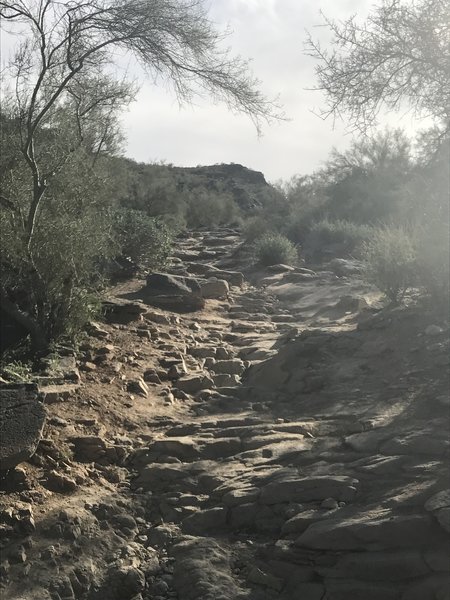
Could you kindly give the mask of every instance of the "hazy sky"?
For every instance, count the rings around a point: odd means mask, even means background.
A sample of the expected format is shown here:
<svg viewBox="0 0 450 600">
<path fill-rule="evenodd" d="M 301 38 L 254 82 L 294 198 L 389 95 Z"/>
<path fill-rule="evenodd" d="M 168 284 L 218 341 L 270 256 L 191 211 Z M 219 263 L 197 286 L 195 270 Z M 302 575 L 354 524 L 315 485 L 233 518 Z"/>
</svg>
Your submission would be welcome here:
<svg viewBox="0 0 450 600">
<path fill-rule="evenodd" d="M 320 11 L 333 18 L 344 20 L 355 14 L 364 20 L 372 4 L 372 0 L 206 0 L 212 19 L 221 31 L 227 27 L 232 31 L 226 42 L 233 52 L 251 60 L 253 73 L 262 81 L 262 89 L 269 98 L 278 97 L 289 120 L 264 127 L 263 136 L 259 138 L 252 123 L 246 116 L 230 114 L 223 105 L 213 105 L 209 99 L 198 100 L 193 106 L 179 107 L 176 98 L 165 88 L 143 80 L 137 99 L 122 119 L 127 139 L 126 154 L 139 161 L 147 162 L 164 160 L 175 165 L 188 166 L 235 162 L 263 172 L 268 180 L 287 179 L 296 174 L 310 173 L 325 161 L 333 145 L 343 150 L 351 141 L 340 122 L 333 124 L 332 119 L 324 121 L 313 113 L 325 104 L 321 93 L 309 89 L 315 86 L 314 60 L 303 53 L 307 30 L 326 43 L 328 38 L 327 30 L 319 25 L 323 23 Z M 1 36 L 5 61 L 14 41 L 13 36 Z M 131 73 L 140 77 L 134 63 L 126 65 Z M 411 121 L 405 118 L 399 125 L 411 130 Z M 391 123 L 398 124 L 398 116 L 390 119 Z"/>
<path fill-rule="evenodd" d="M 209 0 L 210 15 L 221 29 L 228 25 L 232 32 L 227 41 L 232 51 L 252 60 L 252 71 L 262 82 L 262 88 L 268 97 L 278 97 L 289 120 L 264 127 L 263 136 L 258 139 L 254 126 L 247 117 L 230 114 L 225 107 L 203 99 L 194 105 L 180 109 L 174 97 L 166 90 L 147 83 L 142 85 L 137 101 L 123 120 L 128 140 L 127 155 L 140 161 L 164 160 L 182 166 L 235 162 L 263 172 L 268 180 L 287 179 L 295 174 L 311 172 L 325 160 L 332 146 L 343 147 L 350 142 L 341 124 L 322 120 L 312 113 L 323 104 L 323 98 L 319 92 L 306 89 L 314 86 L 314 71 L 315 61 L 303 54 L 307 28 L 320 38 L 327 35 L 323 28 L 315 29 L 321 22 L 320 9 L 328 16 L 345 19 L 356 12 L 364 17 L 371 3 L 367 0 L 258 0 Z"/>
</svg>

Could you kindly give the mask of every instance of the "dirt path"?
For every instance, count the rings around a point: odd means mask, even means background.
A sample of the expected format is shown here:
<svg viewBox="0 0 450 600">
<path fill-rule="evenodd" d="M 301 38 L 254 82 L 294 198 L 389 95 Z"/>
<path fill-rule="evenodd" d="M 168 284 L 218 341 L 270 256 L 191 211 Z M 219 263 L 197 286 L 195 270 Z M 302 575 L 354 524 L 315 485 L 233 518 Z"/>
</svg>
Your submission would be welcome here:
<svg viewBox="0 0 450 600">
<path fill-rule="evenodd" d="M 231 285 L 228 297 L 208 300 L 204 310 L 183 315 L 137 304 L 144 309 L 129 317 L 144 282 L 129 282 L 111 290 L 111 300 L 120 306 L 114 322 L 93 327 L 78 356 L 82 385 L 47 393 L 48 423 L 36 455 L 10 475 L 1 498 L 2 576 L 4 600 L 168 600 L 272 600 L 441 600 L 449 598 L 448 558 L 450 521 L 448 378 L 449 331 L 415 307 L 380 312 L 378 297 L 354 275 L 342 277 L 343 264 L 316 272 L 303 268 L 257 272 L 248 266 L 237 235 L 228 229 L 211 232 L 198 232 L 179 241 L 171 272 L 204 279 L 213 275 L 240 284 L 238 271 L 246 275 L 243 285 Z"/>
</svg>

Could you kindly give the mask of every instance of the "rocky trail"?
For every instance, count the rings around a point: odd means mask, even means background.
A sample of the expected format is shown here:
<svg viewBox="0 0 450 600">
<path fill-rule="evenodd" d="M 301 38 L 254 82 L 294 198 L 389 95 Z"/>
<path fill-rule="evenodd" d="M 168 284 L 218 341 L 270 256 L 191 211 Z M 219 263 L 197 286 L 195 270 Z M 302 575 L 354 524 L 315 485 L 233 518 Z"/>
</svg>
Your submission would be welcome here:
<svg viewBox="0 0 450 600">
<path fill-rule="evenodd" d="M 279 265 L 263 270 L 252 268 L 237 232 L 227 229 L 193 232 L 178 240 L 169 272 L 123 283 L 112 289 L 105 304 L 105 323 L 92 323 L 78 353 L 50 361 L 29 387 L 2 385 L 2 412 L 21 409 L 36 426 L 17 435 L 13 427 L 4 432 L 11 445 L 3 449 L 10 470 L 3 476 L 0 499 L 1 597 L 7 600 L 440 600 L 450 599 L 449 362 L 449 326 L 413 303 L 406 307 L 383 309 L 377 294 L 360 280 L 357 263 L 336 259 L 317 269 Z M 46 415 L 35 407 L 37 390 Z"/>
</svg>

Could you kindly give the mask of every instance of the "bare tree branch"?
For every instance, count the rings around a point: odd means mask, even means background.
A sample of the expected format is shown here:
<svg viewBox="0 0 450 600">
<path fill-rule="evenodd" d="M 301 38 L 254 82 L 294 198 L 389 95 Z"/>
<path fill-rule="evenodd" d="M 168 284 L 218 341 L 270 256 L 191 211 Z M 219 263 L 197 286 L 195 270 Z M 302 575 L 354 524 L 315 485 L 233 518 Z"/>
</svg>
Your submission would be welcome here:
<svg viewBox="0 0 450 600">
<path fill-rule="evenodd" d="M 407 105 L 419 116 L 433 116 L 445 131 L 450 129 L 450 0 L 381 0 L 379 6 L 375 8 L 363 24 L 355 16 L 344 22 L 338 22 L 325 18 L 325 24 L 333 36 L 330 50 L 322 47 L 310 34 L 306 44 L 306 53 L 316 59 L 317 89 L 325 93 L 328 105 L 321 114 L 324 118 L 344 114 L 349 117 L 351 127 L 364 131 L 376 124 L 381 109 L 397 110 Z"/>
</svg>

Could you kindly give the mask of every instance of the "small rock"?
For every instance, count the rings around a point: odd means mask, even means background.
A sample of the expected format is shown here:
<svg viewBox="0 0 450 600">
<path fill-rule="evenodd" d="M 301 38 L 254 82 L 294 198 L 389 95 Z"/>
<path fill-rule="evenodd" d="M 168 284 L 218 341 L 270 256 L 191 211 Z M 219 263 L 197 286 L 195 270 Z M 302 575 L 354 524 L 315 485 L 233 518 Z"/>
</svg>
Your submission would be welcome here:
<svg viewBox="0 0 450 600">
<path fill-rule="evenodd" d="M 0 563 L 0 579 L 5 579 L 7 578 L 9 573 L 10 567 L 9 561 L 6 559 Z"/>
<path fill-rule="evenodd" d="M 194 376 L 195 377 L 182 378 L 177 381 L 177 388 L 183 391 L 188 394 L 194 394 L 202 390 L 214 388 L 214 383 L 208 376 L 204 375 Z"/>
<path fill-rule="evenodd" d="M 95 322 L 90 322 L 86 327 L 86 329 L 89 335 L 96 338 L 101 339 L 106 339 L 109 337 L 109 333 L 97 323 Z"/>
<path fill-rule="evenodd" d="M 74 479 L 63 474 L 58 473 L 57 471 L 53 470 L 48 475 L 44 484 L 46 488 L 52 491 L 62 493 L 68 493 L 72 492 L 76 490 L 78 486 Z"/>
<path fill-rule="evenodd" d="M 147 382 L 157 384 L 161 384 L 161 380 L 159 376 L 155 370 L 153 369 L 149 369 L 144 372 L 143 377 L 144 381 Z"/>
<path fill-rule="evenodd" d="M 107 444 L 104 439 L 99 436 L 77 436 L 69 439 L 75 446 L 74 452 L 76 460 L 83 462 L 102 462 L 105 460 L 110 463 L 122 463 L 128 453 L 123 446 L 112 446 Z"/>
<path fill-rule="evenodd" d="M 212 369 L 216 361 L 215 360 L 213 357 L 206 357 L 204 361 L 204 367 L 207 369 Z"/>
<path fill-rule="evenodd" d="M 240 375 L 244 372 L 245 368 L 244 362 L 240 359 L 231 359 L 229 360 L 220 360 L 215 363 L 211 368 L 215 373 L 219 374 Z"/>
<path fill-rule="evenodd" d="M 173 395 L 173 396 L 179 400 L 183 400 L 184 401 L 189 400 L 189 395 L 185 392 L 181 390 L 175 389 Z"/>
<path fill-rule="evenodd" d="M 8 556 L 8 559 L 11 564 L 25 563 L 27 559 L 27 556 L 25 550 L 23 546 L 19 546 L 19 547 L 10 552 Z"/>
<path fill-rule="evenodd" d="M 57 416 L 53 416 L 48 419 L 48 423 L 52 425 L 63 427 L 67 427 L 68 425 L 68 421 L 65 419 L 61 418 Z"/>
<path fill-rule="evenodd" d="M 145 319 L 150 321 L 154 323 L 165 325 L 169 325 L 172 323 L 171 322 L 168 316 L 164 315 L 164 314 L 153 311 L 148 312 L 143 315 Z"/>
<path fill-rule="evenodd" d="M 218 347 L 216 350 L 215 358 L 218 360 L 228 360 L 233 358 L 233 351 L 227 348 L 223 347 Z"/>
<path fill-rule="evenodd" d="M 88 361 L 84 362 L 80 365 L 81 370 L 88 372 L 92 372 L 96 370 L 97 369 L 97 365 L 92 362 Z"/>
<path fill-rule="evenodd" d="M 114 353 L 116 349 L 114 345 L 110 344 L 107 344 L 97 349 L 96 352 L 99 355 L 110 355 Z"/>
<path fill-rule="evenodd" d="M 190 355 L 196 358 L 201 358 L 214 357 L 216 352 L 215 348 L 213 347 L 193 347 L 188 349 L 188 351 Z"/>
<path fill-rule="evenodd" d="M 152 335 L 150 330 L 146 329 L 138 329 L 137 332 L 136 332 L 139 337 L 145 339 L 150 340 L 152 339 Z"/>
<path fill-rule="evenodd" d="M 131 380 L 127 382 L 127 391 L 141 395 L 146 397 L 148 395 L 149 389 L 147 385 L 143 379 L 141 378 L 140 378 L 136 380 Z"/>
<path fill-rule="evenodd" d="M 184 376 L 188 374 L 188 370 L 183 360 L 182 362 L 177 364 L 173 364 L 169 369 L 167 374 L 169 379 L 179 379 Z"/>
</svg>

